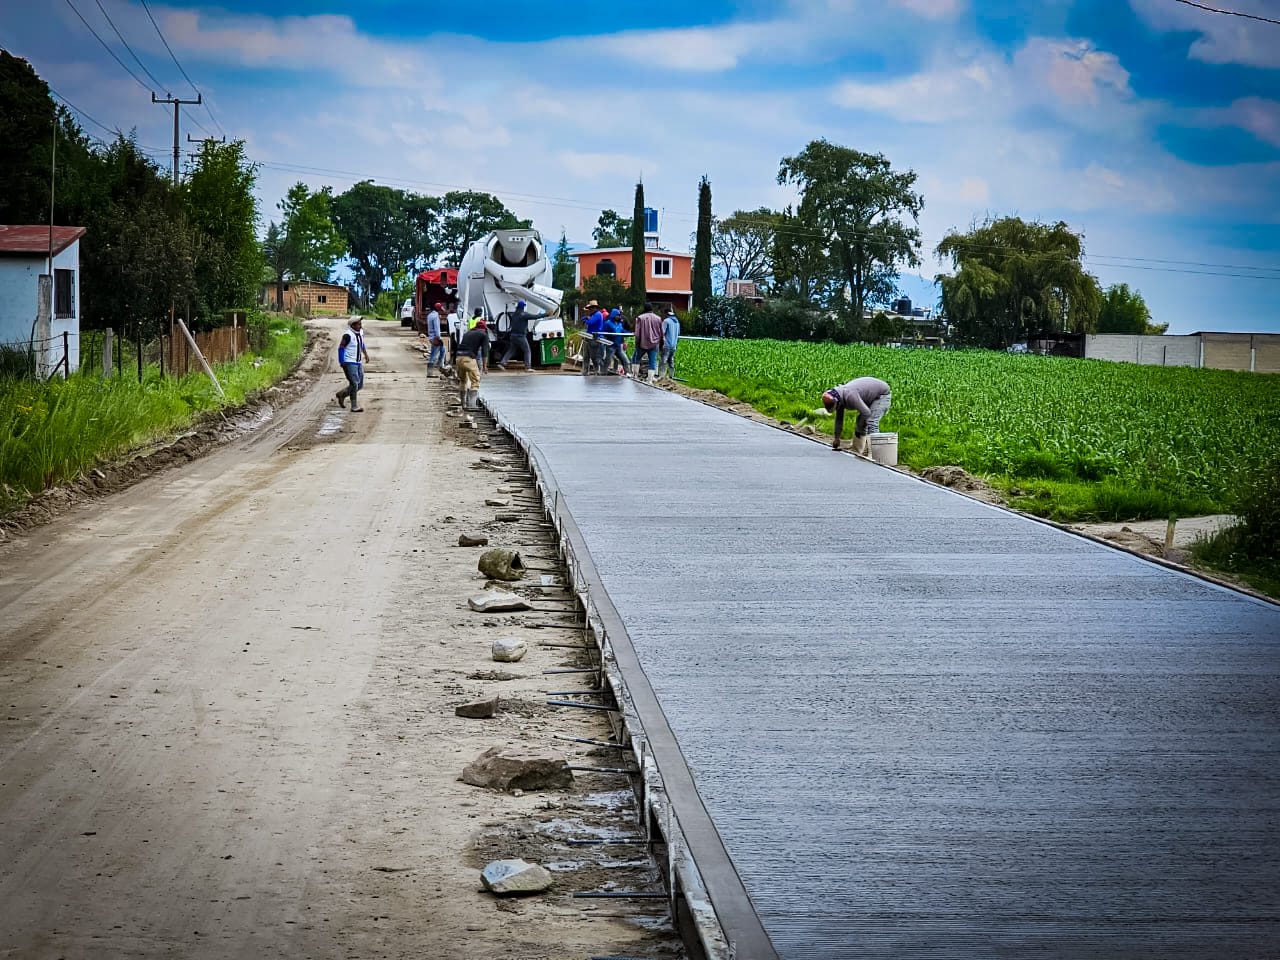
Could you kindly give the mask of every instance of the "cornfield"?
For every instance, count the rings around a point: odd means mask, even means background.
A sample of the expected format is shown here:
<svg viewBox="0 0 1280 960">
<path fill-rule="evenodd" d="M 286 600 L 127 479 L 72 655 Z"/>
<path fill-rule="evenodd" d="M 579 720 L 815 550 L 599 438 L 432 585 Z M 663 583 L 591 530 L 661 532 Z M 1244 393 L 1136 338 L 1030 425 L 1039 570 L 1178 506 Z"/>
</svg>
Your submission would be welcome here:
<svg viewBox="0 0 1280 960">
<path fill-rule="evenodd" d="M 892 406 L 880 429 L 898 432 L 901 461 L 916 469 L 938 464 L 959 464 L 971 472 L 990 477 L 1022 501 L 1018 505 L 1065 519 L 1124 519 L 1230 510 L 1239 482 L 1280 459 L 1280 376 L 971 351 L 940 351 L 747 340 L 680 341 L 680 376 L 694 386 L 713 389 L 753 405 L 766 414 L 831 430 L 830 419 L 814 414 L 823 390 L 861 375 L 878 376 L 892 385 Z"/>
</svg>

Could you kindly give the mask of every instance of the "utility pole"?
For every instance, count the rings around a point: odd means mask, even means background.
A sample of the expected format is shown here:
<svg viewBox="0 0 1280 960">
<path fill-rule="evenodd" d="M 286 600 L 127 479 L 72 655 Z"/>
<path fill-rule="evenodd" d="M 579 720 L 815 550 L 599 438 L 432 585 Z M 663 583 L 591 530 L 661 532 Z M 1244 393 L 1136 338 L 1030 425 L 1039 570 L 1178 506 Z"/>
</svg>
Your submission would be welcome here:
<svg viewBox="0 0 1280 960">
<path fill-rule="evenodd" d="M 202 94 L 198 94 L 196 100 L 186 100 L 169 96 L 162 99 L 157 97 L 153 91 L 152 96 L 152 102 L 158 104 L 172 105 L 174 110 L 173 143 L 173 159 L 172 178 L 174 186 L 178 186 L 179 178 L 180 134 L 179 128 L 180 118 L 180 106 L 185 105 L 200 105 L 202 101 Z"/>
<path fill-rule="evenodd" d="M 225 144 L 226 140 L 225 136 L 218 138 L 213 137 L 197 138 L 193 137 L 188 133 L 186 139 L 188 143 L 197 144 L 204 144 L 208 143 Z M 193 160 L 198 159 L 199 153 L 188 153 L 189 158 Z"/>
</svg>

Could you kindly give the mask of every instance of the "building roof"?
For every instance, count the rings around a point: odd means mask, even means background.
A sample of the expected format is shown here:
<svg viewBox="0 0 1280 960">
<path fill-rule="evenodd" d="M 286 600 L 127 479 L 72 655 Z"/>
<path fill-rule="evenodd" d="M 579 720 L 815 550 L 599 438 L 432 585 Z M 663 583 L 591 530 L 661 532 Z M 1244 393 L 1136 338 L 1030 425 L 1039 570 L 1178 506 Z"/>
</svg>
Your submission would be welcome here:
<svg viewBox="0 0 1280 960">
<path fill-rule="evenodd" d="M 629 247 L 599 248 L 586 250 L 570 251 L 569 256 L 576 257 L 585 255 L 617 253 L 631 253 L 633 248 Z M 644 252 L 648 255 L 654 255 L 668 257 L 676 257 L 692 259 L 694 255 L 691 253 L 661 249 L 646 248 Z"/>
<path fill-rule="evenodd" d="M 25 255 L 48 256 L 50 252 L 51 231 L 49 225 L 0 225 L 0 255 Z M 86 228 L 77 226 L 53 226 L 52 231 L 52 252 L 55 257 L 86 234 Z"/>
</svg>

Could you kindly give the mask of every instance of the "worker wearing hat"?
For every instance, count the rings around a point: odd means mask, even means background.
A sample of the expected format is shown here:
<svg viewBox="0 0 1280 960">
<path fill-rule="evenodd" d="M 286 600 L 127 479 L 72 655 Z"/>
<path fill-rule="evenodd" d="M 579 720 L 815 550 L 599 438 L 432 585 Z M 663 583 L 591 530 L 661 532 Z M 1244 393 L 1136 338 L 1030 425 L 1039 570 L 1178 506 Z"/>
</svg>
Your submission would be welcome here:
<svg viewBox="0 0 1280 960">
<path fill-rule="evenodd" d="M 585 377 L 594 367 L 598 373 L 604 374 L 605 344 L 602 335 L 607 314 L 594 300 L 588 303 L 586 308 L 589 313 L 585 321 L 586 328 L 583 347 L 583 361 L 582 372 Z"/>
<path fill-rule="evenodd" d="M 891 402 L 891 388 L 885 381 L 872 377 L 859 377 L 844 384 L 829 389 L 821 396 L 824 409 L 835 414 L 832 450 L 840 450 L 845 409 L 851 408 L 857 411 L 852 450 L 858 455 L 867 456 L 869 452 L 868 434 L 878 432 L 881 419 L 889 409 Z"/>
<path fill-rule="evenodd" d="M 435 377 L 439 369 L 443 367 L 445 350 L 441 330 L 441 312 L 444 306 L 437 301 L 428 314 L 426 320 L 426 335 L 430 348 L 427 372 L 428 377 Z"/>
<path fill-rule="evenodd" d="M 368 355 L 365 347 L 362 330 L 362 317 L 356 316 L 348 321 L 348 329 L 344 332 L 338 347 L 338 357 L 340 365 L 348 381 L 348 386 L 337 392 L 336 397 L 339 407 L 344 407 L 346 398 L 351 400 L 351 412 L 362 412 L 363 408 L 358 405 L 358 391 L 364 386 L 363 363 L 368 361 Z"/>
</svg>

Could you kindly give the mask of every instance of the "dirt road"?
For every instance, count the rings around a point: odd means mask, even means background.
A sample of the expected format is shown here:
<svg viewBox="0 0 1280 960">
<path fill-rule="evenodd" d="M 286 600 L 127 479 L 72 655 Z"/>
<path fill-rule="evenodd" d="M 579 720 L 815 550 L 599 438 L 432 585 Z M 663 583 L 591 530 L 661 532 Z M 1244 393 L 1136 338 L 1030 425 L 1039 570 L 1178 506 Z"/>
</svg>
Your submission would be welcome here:
<svg viewBox="0 0 1280 960">
<path fill-rule="evenodd" d="M 546 714 L 542 669 L 564 662 L 564 650 L 536 645 L 506 683 L 483 679 L 494 629 L 464 607 L 476 585 L 475 552 L 454 547 L 459 532 L 494 518 L 484 505 L 502 479 L 474 469 L 476 452 L 449 439 L 439 392 L 399 329 L 373 324 L 363 415 L 338 411 L 331 398 L 341 379 L 333 372 L 265 429 L 182 469 L 167 471 L 0 548 L 0 957 L 573 957 L 622 952 L 673 955 L 661 917 L 581 910 L 566 894 L 600 882 L 563 863 L 556 895 L 508 903 L 479 892 L 477 865 L 557 821 L 566 832 L 610 814 L 620 783 L 602 778 L 568 795 L 511 797 L 465 786 L 456 779 L 463 765 L 490 745 L 553 742 L 548 731 L 581 735 L 589 721 Z M 489 721 L 459 720 L 453 706 L 492 692 L 506 696 L 508 711 Z M 542 630 L 526 636 L 555 640 L 565 631 Z"/>
</svg>

